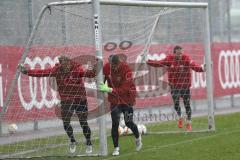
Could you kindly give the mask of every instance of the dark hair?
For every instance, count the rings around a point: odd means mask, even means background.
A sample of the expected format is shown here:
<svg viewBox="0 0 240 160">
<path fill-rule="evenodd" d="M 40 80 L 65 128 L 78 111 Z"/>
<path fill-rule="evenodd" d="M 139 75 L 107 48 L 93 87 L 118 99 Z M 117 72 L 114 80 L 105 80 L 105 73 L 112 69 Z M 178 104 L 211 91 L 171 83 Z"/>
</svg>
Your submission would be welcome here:
<svg viewBox="0 0 240 160">
<path fill-rule="evenodd" d="M 182 49 L 182 47 L 177 45 L 176 45 L 173 50 L 173 53 L 176 53 L 176 50 Z"/>
<path fill-rule="evenodd" d="M 110 55 L 109 58 L 109 63 L 117 65 L 115 64 L 118 64 L 120 62 L 119 57 L 118 55 Z"/>
<path fill-rule="evenodd" d="M 64 55 L 62 55 L 58 57 L 60 63 L 63 61 L 69 61 L 70 59 L 70 58 Z"/>
</svg>

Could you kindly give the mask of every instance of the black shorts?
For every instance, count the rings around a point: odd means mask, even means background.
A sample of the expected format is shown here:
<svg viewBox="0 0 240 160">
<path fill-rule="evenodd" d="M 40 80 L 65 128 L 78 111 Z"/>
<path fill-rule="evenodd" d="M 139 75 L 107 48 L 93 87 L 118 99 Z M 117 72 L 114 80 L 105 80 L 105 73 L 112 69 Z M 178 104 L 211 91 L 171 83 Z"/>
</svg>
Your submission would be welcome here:
<svg viewBox="0 0 240 160">
<path fill-rule="evenodd" d="M 175 100 L 175 99 L 179 99 L 180 97 L 184 99 L 190 99 L 191 95 L 190 97 L 190 89 L 188 88 L 184 89 L 172 88 L 171 91 L 172 98 Z"/>
<path fill-rule="evenodd" d="M 88 112 L 88 109 L 87 100 L 83 100 L 85 101 L 81 101 L 77 103 L 78 102 L 65 101 L 61 101 L 61 112 L 69 113 L 73 113 L 75 112 L 77 114 L 81 112 L 81 113 Z"/>
<path fill-rule="evenodd" d="M 133 120 L 133 107 L 129 105 L 124 104 L 121 104 L 117 105 L 111 105 L 111 113 L 112 121 L 116 122 L 120 120 L 120 114 L 123 113 L 125 122 L 127 123 L 128 122 L 132 122 Z"/>
</svg>

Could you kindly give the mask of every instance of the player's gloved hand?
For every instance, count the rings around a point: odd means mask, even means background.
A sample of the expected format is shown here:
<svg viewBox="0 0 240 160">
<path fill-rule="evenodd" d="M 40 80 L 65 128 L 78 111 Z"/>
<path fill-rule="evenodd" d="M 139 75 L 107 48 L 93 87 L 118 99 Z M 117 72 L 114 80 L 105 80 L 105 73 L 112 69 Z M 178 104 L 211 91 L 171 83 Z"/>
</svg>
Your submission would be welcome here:
<svg viewBox="0 0 240 160">
<path fill-rule="evenodd" d="M 94 62 L 90 65 L 89 66 L 88 70 L 92 70 L 96 75 L 98 75 L 102 68 L 101 63 L 99 63 L 103 60 L 99 60 L 101 59 L 95 57 L 95 60 L 92 61 Z"/>
<path fill-rule="evenodd" d="M 148 59 L 148 56 L 146 54 L 142 54 L 141 58 L 141 62 L 146 63 L 147 63 Z"/>
<path fill-rule="evenodd" d="M 206 72 L 206 64 L 202 64 L 201 66 L 204 72 L 205 70 Z"/>
<path fill-rule="evenodd" d="M 206 64 L 205 63 L 201 65 L 203 70 L 204 71 L 208 70 L 206 68 Z M 213 62 L 211 62 L 211 67 L 213 67 Z"/>
<path fill-rule="evenodd" d="M 106 93 L 111 93 L 113 89 L 107 86 L 109 85 L 102 83 L 101 83 L 98 88 L 99 88 L 100 91 Z"/>
<path fill-rule="evenodd" d="M 18 67 L 17 67 L 20 71 L 21 73 L 26 74 L 27 74 L 28 70 L 25 68 L 23 64 L 18 64 Z"/>
</svg>

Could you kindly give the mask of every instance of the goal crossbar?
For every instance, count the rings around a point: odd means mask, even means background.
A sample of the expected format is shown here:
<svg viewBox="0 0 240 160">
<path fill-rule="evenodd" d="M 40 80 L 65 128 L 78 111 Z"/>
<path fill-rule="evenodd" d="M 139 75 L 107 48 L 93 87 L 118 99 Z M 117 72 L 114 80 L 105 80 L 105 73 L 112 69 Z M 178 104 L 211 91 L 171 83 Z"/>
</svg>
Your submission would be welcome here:
<svg viewBox="0 0 240 160">
<path fill-rule="evenodd" d="M 137 6 L 154 7 L 169 7 L 182 8 L 180 7 L 187 8 L 206 8 L 208 7 L 208 3 L 200 2 L 167 2 L 149 1 L 139 1 L 119 0 L 118 1 L 112 0 L 99 0 L 100 4 L 107 5 L 116 5 L 133 6 Z M 83 0 L 79 1 L 73 1 L 55 2 L 50 3 L 46 6 L 50 7 L 49 6 L 69 5 L 82 4 L 87 4 L 92 2 L 94 0 Z"/>
</svg>

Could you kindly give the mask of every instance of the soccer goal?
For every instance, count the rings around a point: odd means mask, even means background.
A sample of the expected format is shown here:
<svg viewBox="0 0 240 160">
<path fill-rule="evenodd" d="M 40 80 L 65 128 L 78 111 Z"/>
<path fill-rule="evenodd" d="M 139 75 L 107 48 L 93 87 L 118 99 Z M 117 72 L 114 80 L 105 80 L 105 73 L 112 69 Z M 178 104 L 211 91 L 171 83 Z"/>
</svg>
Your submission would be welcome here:
<svg viewBox="0 0 240 160">
<path fill-rule="evenodd" d="M 110 132 L 110 126 L 109 105 L 104 98 L 96 89 L 96 85 L 103 81 L 101 68 L 96 79 L 84 78 L 87 94 L 89 117 L 88 122 L 92 132 L 93 153 L 85 154 L 85 140 L 77 117 L 73 116 L 71 123 L 73 127 L 75 136 L 79 142 L 75 154 L 69 154 L 69 141 L 63 127 L 58 105 L 60 101 L 54 79 L 47 77 L 41 78 L 31 77 L 21 74 L 16 68 L 18 63 L 22 63 L 27 67 L 33 69 L 42 69 L 54 66 L 58 61 L 58 57 L 63 54 L 80 63 L 87 68 L 97 64 L 99 69 L 106 62 L 111 54 L 119 54 L 122 61 L 126 61 L 133 69 L 138 93 L 137 102 L 134 107 L 136 123 L 145 123 L 147 127 L 147 133 L 168 133 L 185 132 L 176 127 L 177 120 L 170 94 L 166 72 L 166 68 L 152 68 L 146 65 L 145 58 L 159 60 L 172 52 L 174 46 L 179 45 L 183 47 L 185 52 L 197 63 L 201 64 L 206 63 L 207 73 L 192 73 L 192 97 L 193 132 L 206 131 L 215 131 L 213 104 L 212 77 L 208 14 L 208 3 L 175 2 L 110 0 L 83 0 L 78 1 L 52 2 L 42 8 L 37 18 L 28 42 L 21 53 L 15 56 L 17 60 L 12 60 L 15 66 L 9 69 L 9 73 L 15 73 L 8 76 L 8 92 L 6 96 L 1 114 L 1 131 L 6 140 L 0 142 L 1 153 L 0 158 L 20 158 L 46 156 L 104 156 L 108 155 L 107 142 L 107 136 Z"/>
</svg>

